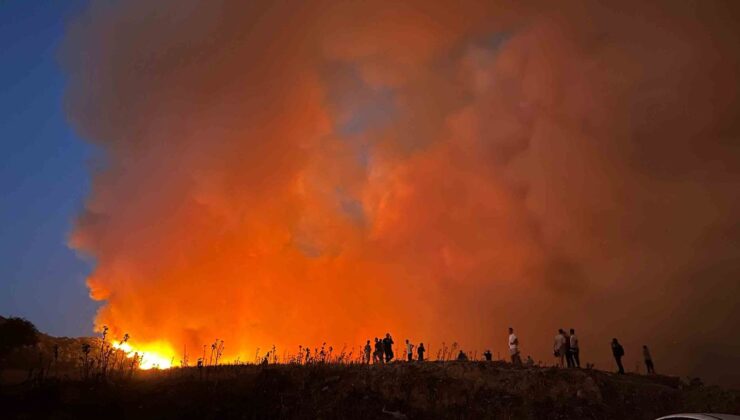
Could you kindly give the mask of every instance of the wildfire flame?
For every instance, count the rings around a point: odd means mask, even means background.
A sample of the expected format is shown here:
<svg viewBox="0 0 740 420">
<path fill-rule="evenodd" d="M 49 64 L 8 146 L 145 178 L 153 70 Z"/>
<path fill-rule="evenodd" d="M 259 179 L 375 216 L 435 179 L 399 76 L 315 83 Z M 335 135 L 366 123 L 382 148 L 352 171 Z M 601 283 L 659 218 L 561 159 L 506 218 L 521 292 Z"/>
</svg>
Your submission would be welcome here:
<svg viewBox="0 0 740 420">
<path fill-rule="evenodd" d="M 127 358 L 132 358 L 137 355 L 140 359 L 139 368 L 143 370 L 156 369 L 168 369 L 172 367 L 174 358 L 174 352 L 170 346 L 164 342 L 157 342 L 135 347 L 127 342 L 114 341 L 110 343 L 112 347 L 125 353 Z"/>
</svg>

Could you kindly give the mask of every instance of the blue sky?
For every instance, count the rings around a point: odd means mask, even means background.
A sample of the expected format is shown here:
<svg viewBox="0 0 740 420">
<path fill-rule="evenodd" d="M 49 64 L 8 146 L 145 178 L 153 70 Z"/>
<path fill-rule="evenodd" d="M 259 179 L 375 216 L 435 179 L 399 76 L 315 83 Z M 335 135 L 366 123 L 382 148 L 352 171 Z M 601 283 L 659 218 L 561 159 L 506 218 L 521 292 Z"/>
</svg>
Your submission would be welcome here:
<svg viewBox="0 0 740 420">
<path fill-rule="evenodd" d="M 94 148 L 79 138 L 66 120 L 63 105 L 65 78 L 58 61 L 58 47 L 63 37 L 66 23 L 84 8 L 83 0 L 0 0 L 0 143 L 2 150 L 0 157 L 0 315 L 23 316 L 35 323 L 42 331 L 56 335 L 89 335 L 97 304 L 89 299 L 84 280 L 93 265 L 81 259 L 65 244 L 75 216 L 81 207 L 90 185 L 88 164 Z"/>
</svg>

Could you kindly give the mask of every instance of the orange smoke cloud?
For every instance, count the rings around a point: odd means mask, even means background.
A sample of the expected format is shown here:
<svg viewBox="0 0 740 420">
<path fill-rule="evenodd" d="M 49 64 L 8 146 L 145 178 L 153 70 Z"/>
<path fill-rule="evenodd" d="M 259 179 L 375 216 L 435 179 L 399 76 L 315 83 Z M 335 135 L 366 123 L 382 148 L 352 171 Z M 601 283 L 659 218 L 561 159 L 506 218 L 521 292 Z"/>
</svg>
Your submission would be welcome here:
<svg viewBox="0 0 740 420">
<path fill-rule="evenodd" d="M 88 280 L 92 298 L 104 301 L 95 323 L 110 326 L 113 335 L 131 334 L 133 343 L 168 343 L 170 353 L 224 339 L 226 360 L 250 359 L 257 347 L 287 349 L 324 342 L 351 347 L 386 332 L 435 345 L 456 340 L 465 348 L 505 352 L 505 327 L 516 326 L 526 354 L 548 361 L 551 338 L 559 327 L 576 327 L 582 338 L 585 360 L 609 368 L 609 338 L 619 336 L 637 361 L 639 344 L 649 343 L 668 371 L 738 382 L 740 372 L 719 374 L 728 363 L 739 367 L 740 340 L 724 336 L 740 322 L 736 301 L 740 268 L 738 114 L 736 74 L 740 67 L 731 3 L 709 2 L 691 6 L 622 4 L 617 8 L 590 2 L 510 6 L 509 2 L 307 2 L 165 1 L 95 4 L 71 26 L 63 55 L 69 75 L 68 108 L 79 131 L 105 153 L 95 173 L 92 193 L 72 235 L 72 246 L 95 258 L 97 268 Z"/>
</svg>

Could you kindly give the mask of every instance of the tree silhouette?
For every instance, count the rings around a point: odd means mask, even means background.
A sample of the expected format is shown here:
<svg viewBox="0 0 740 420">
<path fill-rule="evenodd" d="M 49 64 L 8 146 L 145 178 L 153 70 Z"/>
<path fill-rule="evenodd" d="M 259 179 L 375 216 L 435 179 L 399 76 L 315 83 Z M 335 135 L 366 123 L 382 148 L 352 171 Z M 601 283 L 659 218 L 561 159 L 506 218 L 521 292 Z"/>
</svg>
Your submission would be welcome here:
<svg viewBox="0 0 740 420">
<path fill-rule="evenodd" d="M 5 355 L 17 348 L 25 346 L 35 345 L 38 341 L 38 329 L 30 322 L 25 319 L 16 317 L 10 317 L 0 324 L 0 355 Z"/>
</svg>

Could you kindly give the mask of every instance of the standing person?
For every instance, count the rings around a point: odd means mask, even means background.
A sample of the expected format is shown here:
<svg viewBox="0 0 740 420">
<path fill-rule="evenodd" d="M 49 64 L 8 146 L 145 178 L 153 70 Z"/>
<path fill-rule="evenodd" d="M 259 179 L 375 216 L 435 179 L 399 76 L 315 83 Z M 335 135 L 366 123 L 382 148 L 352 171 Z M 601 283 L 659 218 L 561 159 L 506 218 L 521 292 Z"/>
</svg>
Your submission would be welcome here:
<svg viewBox="0 0 740 420">
<path fill-rule="evenodd" d="M 574 364 L 570 347 L 570 337 L 566 331 L 563 331 L 563 335 L 565 340 L 563 349 L 564 351 L 565 356 L 568 369 L 574 367 Z"/>
<path fill-rule="evenodd" d="M 375 341 L 374 363 L 381 363 L 381 365 L 384 361 L 384 355 L 383 344 L 376 336 Z"/>
<path fill-rule="evenodd" d="M 515 365 L 521 365 L 522 363 L 520 356 L 520 353 L 518 337 L 516 336 L 512 327 L 509 327 L 509 335 L 508 342 L 511 358 L 512 363 Z"/>
<path fill-rule="evenodd" d="M 425 349 L 424 344 L 420 342 L 419 346 L 417 348 L 418 361 L 424 361 L 424 357 Z"/>
<path fill-rule="evenodd" d="M 615 337 L 613 339 L 611 345 L 613 355 L 617 364 L 618 368 L 618 374 L 625 374 L 621 359 L 624 355 L 624 350 L 622 346 Z"/>
<path fill-rule="evenodd" d="M 654 366 L 650 352 L 647 346 L 643 344 L 643 351 L 644 361 L 647 369 L 647 373 L 650 374 L 655 374 Z"/>
<path fill-rule="evenodd" d="M 370 362 L 371 351 L 372 349 L 370 344 L 370 340 L 367 340 L 366 344 L 364 347 L 364 362 L 365 364 L 369 364 Z"/>
<path fill-rule="evenodd" d="M 564 352 L 565 348 L 565 339 L 563 330 L 559 329 L 557 334 L 554 339 L 553 350 L 554 357 L 556 358 L 556 365 L 560 367 L 564 367 L 564 362 L 565 356 Z"/>
<path fill-rule="evenodd" d="M 410 362 L 413 361 L 413 351 L 414 345 L 411 343 L 410 343 L 408 339 L 405 340 L 406 344 L 407 360 L 408 361 Z"/>
<path fill-rule="evenodd" d="M 580 368 L 579 346 L 579 342 L 577 337 L 573 328 L 571 328 L 570 331 L 570 339 L 569 337 L 571 357 L 575 365 L 575 367 Z"/>
<path fill-rule="evenodd" d="M 389 333 L 387 333 L 385 338 L 382 340 L 386 363 L 391 361 L 394 357 L 392 346 L 395 343 Z"/>
</svg>

